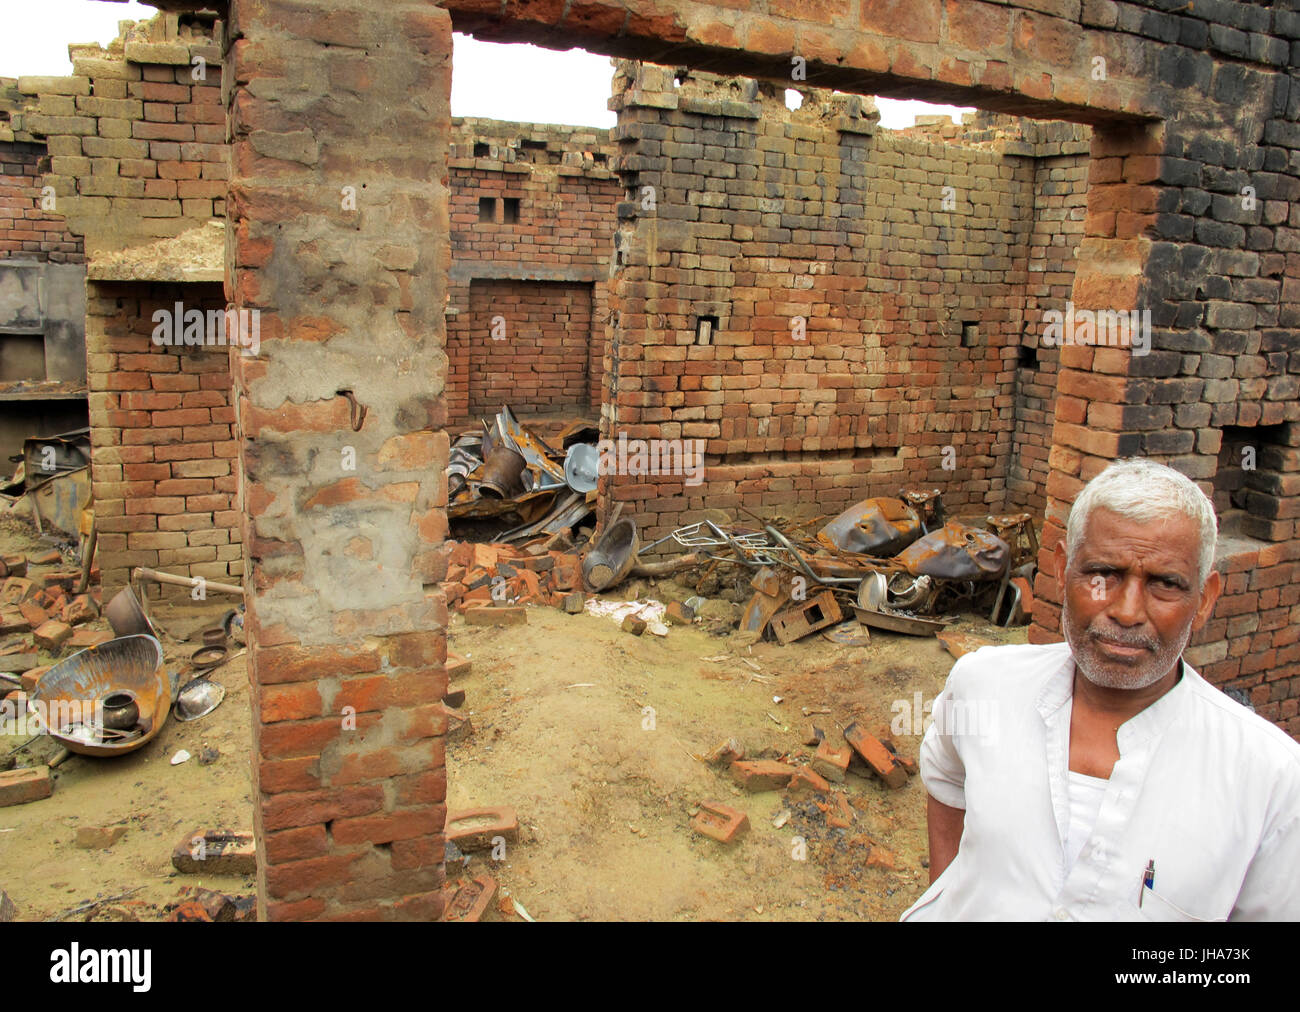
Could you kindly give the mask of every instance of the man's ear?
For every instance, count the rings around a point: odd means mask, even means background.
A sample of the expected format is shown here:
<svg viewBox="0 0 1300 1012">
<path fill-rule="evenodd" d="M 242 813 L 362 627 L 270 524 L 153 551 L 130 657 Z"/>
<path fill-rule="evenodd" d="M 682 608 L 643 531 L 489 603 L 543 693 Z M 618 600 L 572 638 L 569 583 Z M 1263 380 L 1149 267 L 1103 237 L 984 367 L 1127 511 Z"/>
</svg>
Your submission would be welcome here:
<svg viewBox="0 0 1300 1012">
<path fill-rule="evenodd" d="M 1222 591 L 1223 585 L 1221 574 L 1216 570 L 1212 569 L 1201 590 L 1201 596 L 1193 626 L 1193 630 L 1200 630 L 1210 618 L 1216 603 Z"/>
<path fill-rule="evenodd" d="M 1065 572 L 1067 564 L 1066 539 L 1063 537 L 1056 543 L 1054 560 L 1056 580 L 1061 594 L 1064 595 L 1065 591 Z"/>
</svg>

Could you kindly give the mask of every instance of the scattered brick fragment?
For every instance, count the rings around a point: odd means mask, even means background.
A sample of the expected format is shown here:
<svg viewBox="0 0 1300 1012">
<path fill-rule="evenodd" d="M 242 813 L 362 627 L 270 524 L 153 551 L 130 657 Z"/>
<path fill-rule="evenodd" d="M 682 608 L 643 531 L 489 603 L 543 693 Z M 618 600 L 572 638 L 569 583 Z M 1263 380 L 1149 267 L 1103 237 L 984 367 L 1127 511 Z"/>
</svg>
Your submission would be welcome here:
<svg viewBox="0 0 1300 1012">
<path fill-rule="evenodd" d="M 50 767 L 42 765 L 0 772 L 0 807 L 4 807 L 32 802 L 49 797 L 52 792 L 52 783 Z"/>
<path fill-rule="evenodd" d="M 226 830 L 198 829 L 183 836 L 172 852 L 172 864 L 178 871 L 189 874 L 212 875 L 251 875 L 256 873 L 256 851 L 252 833 Z"/>
<path fill-rule="evenodd" d="M 49 620 L 33 632 L 33 644 L 39 648 L 51 652 L 57 652 L 72 637 L 73 631 L 71 626 L 65 623 L 54 620 Z"/>
<path fill-rule="evenodd" d="M 443 920 L 449 922 L 479 922 L 489 908 L 497 889 L 497 884 L 491 876 L 484 874 L 476 877 L 472 880 L 459 880 L 454 887 L 444 892 L 445 902 Z"/>
<path fill-rule="evenodd" d="M 695 831 L 725 844 L 730 843 L 749 830 L 748 815 L 743 811 L 719 802 L 707 801 L 701 803 L 699 812 L 693 818 L 691 824 Z"/>
<path fill-rule="evenodd" d="M 513 626 L 527 623 L 527 612 L 525 608 L 516 606 L 506 607 L 473 607 L 466 610 L 464 614 L 467 624 L 477 625 Z"/>
<path fill-rule="evenodd" d="M 690 625 L 694 620 L 694 611 L 681 602 L 674 601 L 669 603 L 665 609 L 665 618 L 668 623 L 676 625 Z"/>
<path fill-rule="evenodd" d="M 818 745 L 811 764 L 812 769 L 830 781 L 839 783 L 844 781 L 852 753 L 849 747 L 836 748 L 827 740 L 822 740 Z"/>
<path fill-rule="evenodd" d="M 99 850 L 108 849 L 126 834 L 128 828 L 120 825 L 103 827 L 89 826 L 79 827 L 76 832 L 75 844 L 79 849 Z"/>
<path fill-rule="evenodd" d="M 792 795 L 798 796 L 813 792 L 819 792 L 824 793 L 830 791 L 830 785 L 827 780 L 809 768 L 798 768 L 790 778 L 788 788 Z"/>
<path fill-rule="evenodd" d="M 754 792 L 781 789 L 789 785 L 791 779 L 798 767 L 774 760 L 738 760 L 729 767 L 733 778 L 747 791 Z"/>
<path fill-rule="evenodd" d="M 849 725 L 844 732 L 845 739 L 871 768 L 893 790 L 905 785 L 909 779 L 906 770 L 898 762 L 891 752 L 875 737 L 854 723 Z"/>
<path fill-rule="evenodd" d="M 512 807 L 503 805 L 465 810 L 447 814 L 444 833 L 446 839 L 454 843 L 463 851 L 488 849 L 493 846 L 492 837 L 500 836 L 511 842 L 518 841 L 519 827 L 517 815 Z"/>
</svg>

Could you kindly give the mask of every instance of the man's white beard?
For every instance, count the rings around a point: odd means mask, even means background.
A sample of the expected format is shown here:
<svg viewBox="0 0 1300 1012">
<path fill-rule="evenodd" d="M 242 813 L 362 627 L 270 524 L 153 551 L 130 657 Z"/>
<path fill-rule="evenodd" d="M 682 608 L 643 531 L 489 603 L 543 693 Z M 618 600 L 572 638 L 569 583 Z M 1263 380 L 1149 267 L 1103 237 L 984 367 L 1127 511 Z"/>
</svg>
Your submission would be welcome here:
<svg viewBox="0 0 1300 1012">
<path fill-rule="evenodd" d="M 1068 596 L 1062 603 L 1062 626 L 1077 668 L 1093 685 L 1113 689 L 1136 690 L 1148 687 L 1161 679 L 1172 669 L 1190 640 L 1195 613 L 1187 622 L 1177 638 L 1166 647 L 1153 653 L 1150 660 L 1136 667 L 1130 668 L 1095 655 L 1093 643 L 1086 628 L 1077 628 L 1069 611 Z M 1136 638 L 1117 630 L 1108 630 L 1107 638 L 1126 645 Z M 1130 645 L 1142 645 L 1149 638 L 1140 636 Z"/>
</svg>

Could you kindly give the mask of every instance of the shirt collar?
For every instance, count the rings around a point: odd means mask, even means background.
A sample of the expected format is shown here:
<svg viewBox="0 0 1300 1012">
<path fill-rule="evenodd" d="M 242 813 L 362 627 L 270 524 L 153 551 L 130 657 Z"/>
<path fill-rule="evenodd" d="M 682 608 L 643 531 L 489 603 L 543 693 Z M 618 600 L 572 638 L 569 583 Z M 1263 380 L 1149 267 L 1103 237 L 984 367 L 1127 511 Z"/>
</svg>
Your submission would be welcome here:
<svg viewBox="0 0 1300 1012">
<path fill-rule="evenodd" d="M 1179 657 L 1180 677 L 1173 687 L 1161 697 L 1124 723 L 1118 730 L 1117 741 L 1121 754 L 1162 733 L 1175 718 L 1193 692 L 1191 683 L 1197 673 Z M 1048 678 L 1037 699 L 1037 709 L 1046 722 L 1064 705 L 1072 700 L 1075 669 L 1073 656 L 1067 644 L 1061 644 L 1065 647 L 1063 660 Z"/>
</svg>

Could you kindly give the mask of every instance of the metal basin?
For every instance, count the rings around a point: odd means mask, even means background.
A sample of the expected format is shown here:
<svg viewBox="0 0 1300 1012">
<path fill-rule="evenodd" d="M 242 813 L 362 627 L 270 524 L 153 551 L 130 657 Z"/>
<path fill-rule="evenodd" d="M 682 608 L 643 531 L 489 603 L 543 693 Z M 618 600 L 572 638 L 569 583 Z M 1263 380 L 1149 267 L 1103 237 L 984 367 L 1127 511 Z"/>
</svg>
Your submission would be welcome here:
<svg viewBox="0 0 1300 1012">
<path fill-rule="evenodd" d="M 49 720 L 51 736 L 70 751 L 81 755 L 114 756 L 133 752 L 158 735 L 167 719 L 176 686 L 165 670 L 162 646 L 153 636 L 137 635 L 118 638 L 75 654 L 48 670 L 31 693 L 32 703 L 43 704 L 44 714 Z M 104 699 L 127 693 L 139 710 L 134 726 L 121 732 L 102 729 Z"/>
</svg>

